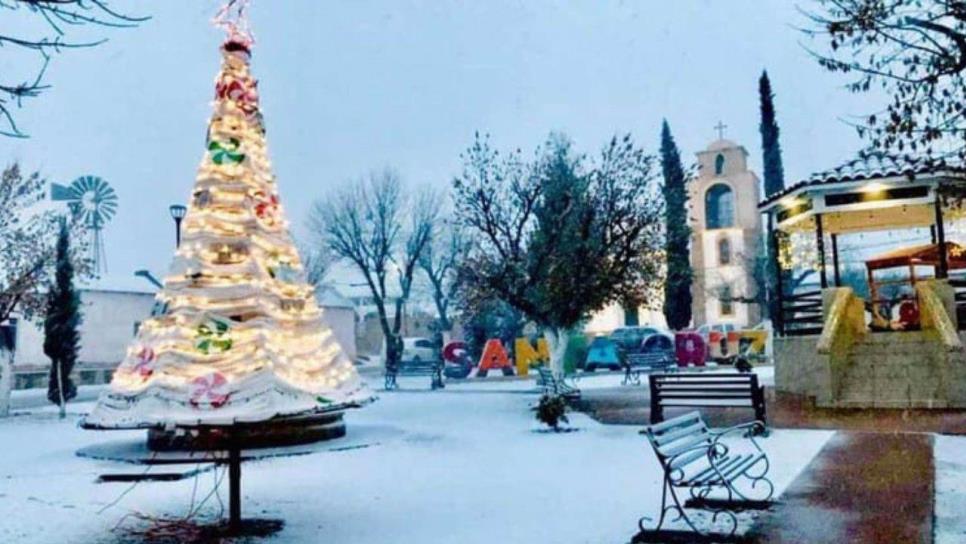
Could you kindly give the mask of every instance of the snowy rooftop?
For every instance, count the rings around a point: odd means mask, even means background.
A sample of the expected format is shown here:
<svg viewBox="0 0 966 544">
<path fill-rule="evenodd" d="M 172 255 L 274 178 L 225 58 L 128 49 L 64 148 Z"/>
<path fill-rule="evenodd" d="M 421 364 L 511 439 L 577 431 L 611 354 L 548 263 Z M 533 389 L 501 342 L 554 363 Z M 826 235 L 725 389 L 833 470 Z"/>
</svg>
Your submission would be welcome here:
<svg viewBox="0 0 966 544">
<path fill-rule="evenodd" d="M 911 179 L 915 176 L 934 175 L 963 174 L 964 168 L 958 163 L 950 161 L 919 159 L 892 156 L 878 153 L 873 153 L 850 160 L 839 166 L 831 169 L 814 173 L 806 179 L 787 187 L 782 191 L 771 196 L 760 203 L 759 208 L 768 205 L 804 188 L 828 184 L 900 177 L 905 176 Z"/>
<path fill-rule="evenodd" d="M 77 287 L 81 289 L 112 292 L 144 293 L 153 294 L 158 290 L 146 278 L 135 276 L 132 272 L 130 275 L 118 274 L 114 274 L 106 275 L 92 279 L 79 281 Z"/>
</svg>

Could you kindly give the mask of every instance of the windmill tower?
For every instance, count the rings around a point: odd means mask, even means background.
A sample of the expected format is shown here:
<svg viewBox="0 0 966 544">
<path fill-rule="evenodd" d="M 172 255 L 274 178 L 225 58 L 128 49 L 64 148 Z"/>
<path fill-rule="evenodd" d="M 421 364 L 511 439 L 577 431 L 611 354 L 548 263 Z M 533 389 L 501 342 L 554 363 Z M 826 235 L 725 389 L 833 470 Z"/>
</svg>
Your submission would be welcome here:
<svg viewBox="0 0 966 544">
<path fill-rule="evenodd" d="M 68 208 L 74 220 L 89 230 L 91 234 L 91 256 L 94 274 L 107 273 L 107 262 L 102 232 L 104 227 L 117 211 L 118 199 L 116 192 L 104 179 L 96 176 L 86 175 L 75 179 L 68 187 L 54 183 L 51 186 L 51 200 L 67 202 Z"/>
</svg>

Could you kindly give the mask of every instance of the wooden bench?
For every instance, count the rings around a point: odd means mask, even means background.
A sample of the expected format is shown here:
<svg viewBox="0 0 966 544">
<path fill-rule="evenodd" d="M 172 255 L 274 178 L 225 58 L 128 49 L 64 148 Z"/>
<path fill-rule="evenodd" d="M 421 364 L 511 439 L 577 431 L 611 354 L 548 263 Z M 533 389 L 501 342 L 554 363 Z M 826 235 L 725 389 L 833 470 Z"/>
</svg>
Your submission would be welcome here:
<svg viewBox="0 0 966 544">
<path fill-rule="evenodd" d="M 394 369 L 386 368 L 384 386 L 386 391 L 398 389 L 397 375 L 427 375 L 431 377 L 431 389 L 436 390 L 444 387 L 442 377 L 443 369 L 443 365 L 442 361 L 429 361 L 416 360 L 398 364 L 400 365 Z"/>
<path fill-rule="evenodd" d="M 542 387 L 542 393 L 546 395 L 561 396 L 568 399 L 579 399 L 581 395 L 581 391 L 577 388 L 567 383 L 564 378 L 558 379 L 555 377 L 551 369 L 545 366 L 537 366 L 538 378 L 537 384 Z"/>
<path fill-rule="evenodd" d="M 622 385 L 630 385 L 628 384 L 640 385 L 640 377 L 642 372 L 648 374 L 655 371 L 668 372 L 675 372 L 678 368 L 676 357 L 673 351 L 656 351 L 655 352 L 637 353 L 628 353 L 625 358 L 624 365 L 624 377 L 622 381 Z"/>
<path fill-rule="evenodd" d="M 669 536 L 660 533 L 669 510 L 675 510 L 693 531 L 708 539 L 721 535 L 713 535 L 696 527 L 686 512 L 686 508 L 700 509 L 712 512 L 712 522 L 721 514 L 727 515 L 733 524 L 727 538 L 733 537 L 738 525 L 736 513 L 744 510 L 768 508 L 775 487 L 766 477 L 769 467 L 768 457 L 755 440 L 754 435 L 764 429 L 763 421 L 755 421 L 715 432 L 709 429 L 698 412 L 694 411 L 647 427 L 640 432 L 646 436 L 663 470 L 663 485 L 660 517 L 654 529 L 646 530 L 643 517 L 638 521 L 641 532 L 651 537 Z M 740 432 L 750 441 L 752 448 L 733 449 L 721 442 L 722 437 Z M 690 499 L 682 502 L 678 494 L 679 489 L 687 489 Z M 759 498 L 748 497 L 750 488 Z M 673 504 L 667 504 L 669 494 Z"/>
<path fill-rule="evenodd" d="M 653 374 L 649 375 L 651 411 L 650 420 L 653 425 L 664 420 L 663 408 L 668 407 L 746 407 L 754 409 L 756 420 L 766 423 L 766 412 L 763 386 L 759 386 L 757 373 L 707 373 L 694 374 Z"/>
</svg>

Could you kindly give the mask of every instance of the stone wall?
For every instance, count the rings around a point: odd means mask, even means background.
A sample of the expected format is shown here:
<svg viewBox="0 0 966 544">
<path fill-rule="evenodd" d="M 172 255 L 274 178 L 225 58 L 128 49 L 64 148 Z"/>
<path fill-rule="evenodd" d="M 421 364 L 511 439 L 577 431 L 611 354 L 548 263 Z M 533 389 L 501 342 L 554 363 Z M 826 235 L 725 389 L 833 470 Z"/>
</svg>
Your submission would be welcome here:
<svg viewBox="0 0 966 544">
<path fill-rule="evenodd" d="M 798 336 L 774 337 L 774 346 L 775 387 L 777 391 L 791 393 L 816 396 L 827 372 L 827 358 L 819 355 L 816 348 L 819 336 Z"/>
<path fill-rule="evenodd" d="M 952 354 L 950 362 L 946 369 L 945 379 L 950 406 L 958 408 L 966 408 L 966 353 L 961 352 Z M 966 345 L 966 332 L 960 332 L 959 335 L 961 341 Z"/>
</svg>

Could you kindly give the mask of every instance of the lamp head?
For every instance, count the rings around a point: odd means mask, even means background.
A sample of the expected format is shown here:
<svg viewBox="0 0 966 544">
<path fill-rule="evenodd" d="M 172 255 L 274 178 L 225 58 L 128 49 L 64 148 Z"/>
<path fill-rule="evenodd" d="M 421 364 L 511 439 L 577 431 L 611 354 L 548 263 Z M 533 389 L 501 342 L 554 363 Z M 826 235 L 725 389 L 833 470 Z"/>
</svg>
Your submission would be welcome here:
<svg viewBox="0 0 966 544">
<path fill-rule="evenodd" d="M 185 217 L 187 210 L 186 206 L 178 204 L 173 205 L 169 206 L 169 210 L 171 217 L 177 221 L 182 219 Z"/>
</svg>

